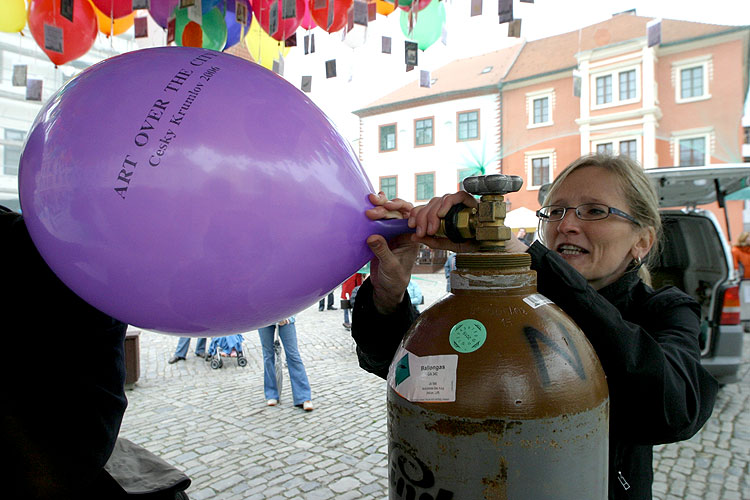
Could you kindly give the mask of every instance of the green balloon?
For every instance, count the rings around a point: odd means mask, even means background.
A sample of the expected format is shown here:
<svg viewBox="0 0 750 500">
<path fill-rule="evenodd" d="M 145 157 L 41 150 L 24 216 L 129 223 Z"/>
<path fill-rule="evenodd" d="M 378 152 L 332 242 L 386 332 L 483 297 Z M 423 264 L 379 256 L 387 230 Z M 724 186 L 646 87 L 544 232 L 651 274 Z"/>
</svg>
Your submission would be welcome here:
<svg viewBox="0 0 750 500">
<path fill-rule="evenodd" d="M 227 28 L 225 22 L 225 17 L 219 8 L 215 7 L 202 14 L 202 48 L 219 51 L 223 49 L 227 36 Z M 187 15 L 187 8 L 179 9 L 176 9 L 175 36 L 175 43 L 181 46 L 183 31 L 186 25 L 191 22 Z"/>
<path fill-rule="evenodd" d="M 446 13 L 444 3 L 438 0 L 433 0 L 425 8 L 413 14 L 414 20 L 412 33 L 409 33 L 409 25 L 408 18 L 409 14 L 405 11 L 401 11 L 400 23 L 402 31 L 407 38 L 417 42 L 420 50 L 425 50 L 440 38 L 446 17 Z"/>
</svg>

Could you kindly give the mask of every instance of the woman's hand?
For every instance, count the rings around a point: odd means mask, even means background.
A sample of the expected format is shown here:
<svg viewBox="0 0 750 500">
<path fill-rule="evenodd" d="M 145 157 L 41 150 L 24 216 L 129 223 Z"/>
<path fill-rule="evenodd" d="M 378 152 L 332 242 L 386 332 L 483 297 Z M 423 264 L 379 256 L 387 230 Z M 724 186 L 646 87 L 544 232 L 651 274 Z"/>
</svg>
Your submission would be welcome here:
<svg viewBox="0 0 750 500">
<path fill-rule="evenodd" d="M 418 243 L 422 243 L 434 249 L 442 249 L 457 252 L 472 252 L 478 250 L 478 244 L 474 240 L 461 243 L 455 243 L 446 238 L 437 238 L 433 235 L 440 229 L 441 219 L 445 217 L 450 209 L 455 205 L 462 203 L 470 208 L 475 208 L 479 205 L 475 197 L 464 191 L 460 191 L 456 193 L 434 198 L 429 201 L 427 205 L 416 207 L 410 212 L 408 226 L 416 229 L 412 240 Z"/>
</svg>

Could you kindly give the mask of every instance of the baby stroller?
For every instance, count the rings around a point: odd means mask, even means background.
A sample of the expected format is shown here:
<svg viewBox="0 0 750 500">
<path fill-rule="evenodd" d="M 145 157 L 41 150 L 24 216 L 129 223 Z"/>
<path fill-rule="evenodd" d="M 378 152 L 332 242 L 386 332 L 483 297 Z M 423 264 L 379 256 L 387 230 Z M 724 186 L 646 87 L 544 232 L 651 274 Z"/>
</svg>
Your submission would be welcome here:
<svg viewBox="0 0 750 500">
<path fill-rule="evenodd" d="M 247 361 L 243 353 L 242 346 L 243 338 L 242 334 L 238 334 L 221 337 L 213 337 L 208 350 L 208 354 L 205 359 L 210 365 L 212 369 L 218 369 L 223 367 L 222 352 L 227 357 L 236 357 L 238 367 L 246 367 Z"/>
</svg>

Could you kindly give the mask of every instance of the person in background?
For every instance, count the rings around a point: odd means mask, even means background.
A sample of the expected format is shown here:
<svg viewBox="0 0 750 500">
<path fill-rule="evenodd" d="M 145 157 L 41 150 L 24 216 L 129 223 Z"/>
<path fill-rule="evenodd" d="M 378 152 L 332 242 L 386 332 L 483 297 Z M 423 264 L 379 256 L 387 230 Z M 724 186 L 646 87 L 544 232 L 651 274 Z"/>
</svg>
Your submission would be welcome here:
<svg viewBox="0 0 750 500">
<path fill-rule="evenodd" d="M 259 329 L 264 363 L 264 391 L 267 406 L 276 406 L 279 402 L 279 388 L 277 387 L 274 342 L 275 328 L 279 328 L 279 336 L 285 352 L 293 398 L 293 404 L 303 408 L 306 412 L 314 409 L 311 399 L 311 390 L 307 374 L 299 352 L 295 323 L 297 319 L 293 316 L 280 322 L 276 325 L 271 325 Z"/>
<path fill-rule="evenodd" d="M 407 287 L 407 291 L 411 300 L 411 303 L 418 314 L 419 310 L 418 306 L 424 303 L 423 295 L 421 290 L 417 283 L 415 282 L 412 276 Z"/>
<path fill-rule="evenodd" d="M 742 280 L 750 279 L 750 232 L 742 232 L 738 238 L 737 244 L 732 247 L 732 254 L 735 268 L 739 271 L 739 275 Z"/>
<path fill-rule="evenodd" d="M 520 228 L 516 236 L 518 240 L 525 244 L 525 245 L 530 246 L 533 241 L 533 236 L 526 231 L 525 228 Z"/>
<path fill-rule="evenodd" d="M 180 337 L 174 354 L 167 363 L 172 364 L 182 360 L 185 360 L 188 352 L 191 339 L 190 337 Z M 207 339 L 205 337 L 201 338 L 198 338 L 196 342 L 195 353 L 196 357 L 206 358 L 206 343 Z"/>
<path fill-rule="evenodd" d="M 350 330 L 351 328 L 349 309 L 351 308 L 349 301 L 352 297 L 352 291 L 357 287 L 361 285 L 364 279 L 363 274 L 358 272 L 355 273 L 342 283 L 341 287 L 342 287 L 341 291 L 342 307 L 344 314 L 344 321 L 343 325 L 345 329 Z M 347 307 L 343 306 L 347 305 Z"/>
<path fill-rule="evenodd" d="M 455 252 L 449 252 L 449 256 L 448 256 L 444 265 L 444 271 L 446 279 L 446 291 L 450 292 L 451 290 L 450 281 L 450 277 L 451 271 L 456 268 L 456 256 Z"/>
<path fill-rule="evenodd" d="M 556 177 L 538 214 L 540 220 L 539 239 L 528 247 L 513 236 L 505 245 L 510 252 L 528 252 L 537 275 L 539 292 L 559 306 L 578 324 L 594 347 L 607 377 L 610 394 L 609 473 L 609 500 L 652 499 L 652 445 L 686 440 L 699 431 L 711 414 L 719 385 L 701 364 L 699 307 L 694 299 L 673 286 L 654 291 L 648 284 L 647 258 L 658 240 L 661 228 L 657 197 L 640 164 L 625 156 L 589 155 L 577 159 Z M 463 252 L 477 251 L 476 242 L 456 243 L 433 237 L 441 219 L 458 202 L 474 208 L 478 202 L 466 192 L 460 192 L 431 200 L 426 206 L 414 208 L 402 199 L 388 200 L 383 194 L 369 196 L 375 208 L 365 211 L 370 220 L 405 216 L 416 233 L 397 237 L 388 242 L 380 235 L 371 235 L 366 241 L 376 257 L 371 262 L 371 276 L 360 288 L 355 305 L 352 328 L 361 368 L 385 378 L 395 351 L 415 317 L 406 290 L 420 244 Z"/>
<path fill-rule="evenodd" d="M 334 298 L 333 291 L 331 291 L 327 296 L 327 309 L 330 310 L 335 310 L 338 308 L 335 308 L 333 304 L 334 302 Z M 324 311 L 326 300 L 326 298 L 322 298 L 319 302 L 319 311 Z"/>
</svg>

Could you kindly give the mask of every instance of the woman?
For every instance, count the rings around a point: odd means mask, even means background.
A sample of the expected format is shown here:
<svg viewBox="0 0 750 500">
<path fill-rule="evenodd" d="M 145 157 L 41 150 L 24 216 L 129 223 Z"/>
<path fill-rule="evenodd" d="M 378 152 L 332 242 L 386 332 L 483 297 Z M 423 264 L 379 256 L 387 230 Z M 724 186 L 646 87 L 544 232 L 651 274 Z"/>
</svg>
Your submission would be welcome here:
<svg viewBox="0 0 750 500">
<path fill-rule="evenodd" d="M 311 400 L 311 391 L 307 374 L 298 349 L 295 323 L 297 319 L 293 316 L 278 323 L 279 335 L 286 357 L 293 397 L 293 404 L 311 412 L 314 408 Z M 274 348 L 274 337 L 276 325 L 269 325 L 258 330 L 261 344 L 264 362 L 264 391 L 267 406 L 276 406 L 279 402 L 279 388 L 276 379 L 276 364 Z"/>
<path fill-rule="evenodd" d="M 740 276 L 742 280 L 750 279 L 750 233 L 746 232 L 743 232 L 739 235 L 737 244 L 731 249 L 735 267 L 740 272 Z"/>
<path fill-rule="evenodd" d="M 557 176 L 540 211 L 540 234 L 544 244 L 537 242 L 528 247 L 514 238 L 507 243 L 509 251 L 529 253 L 538 277 L 538 290 L 566 311 L 582 329 L 597 353 L 606 374 L 610 391 L 610 416 L 609 499 L 651 499 L 652 445 L 683 440 L 695 434 L 710 416 L 718 385 L 699 363 L 699 307 L 693 299 L 672 286 L 655 292 L 647 284 L 647 270 L 643 263 L 656 244 L 661 226 L 656 196 L 640 165 L 628 158 L 594 155 L 581 157 Z M 419 243 L 460 252 L 474 250 L 471 244 L 458 245 L 432 237 L 450 207 L 460 202 L 476 207 L 474 197 L 462 192 L 431 200 L 426 206 L 413 208 L 402 200 L 387 201 L 383 196 L 370 195 L 375 207 L 366 213 L 372 219 L 405 215 L 416 234 L 398 236 L 389 246 L 381 236 L 373 235 L 367 240 L 376 257 L 371 264 L 371 277 L 360 289 L 354 313 L 353 331 L 362 368 L 384 377 L 396 348 L 413 319 L 405 292 Z"/>
</svg>

